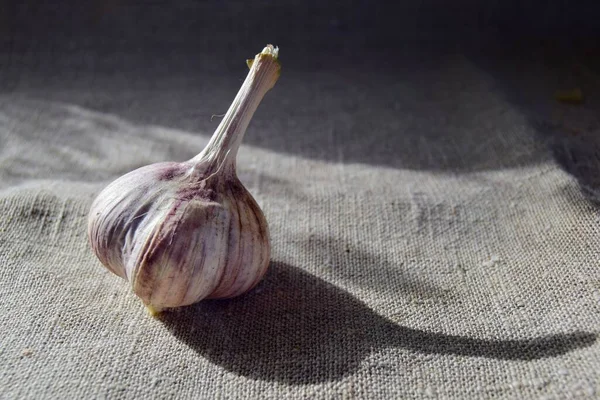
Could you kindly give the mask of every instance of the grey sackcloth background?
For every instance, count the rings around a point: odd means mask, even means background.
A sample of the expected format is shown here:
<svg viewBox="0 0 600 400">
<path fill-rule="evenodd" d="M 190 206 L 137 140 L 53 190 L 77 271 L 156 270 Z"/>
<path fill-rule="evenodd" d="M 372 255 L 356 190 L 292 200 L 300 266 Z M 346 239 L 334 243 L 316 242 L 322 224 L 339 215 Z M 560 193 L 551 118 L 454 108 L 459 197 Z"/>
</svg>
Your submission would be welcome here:
<svg viewBox="0 0 600 400">
<path fill-rule="evenodd" d="M 428 0 L 398 6 L 356 2 L 342 9 L 317 2 L 153 2 L 113 1 L 101 2 L 13 2 L 3 8 L 0 92 L 0 399 L 334 398 L 380 399 L 401 398 L 600 398 L 600 273 L 598 268 L 600 139 L 598 65 L 585 47 L 575 47 L 561 35 L 576 26 L 581 38 L 592 38 L 592 10 L 555 1 L 538 12 L 516 2 L 455 3 L 450 7 Z M 219 121 L 211 115 L 225 112 L 246 74 L 245 61 L 271 42 L 281 47 L 282 78 L 262 103 L 247 132 L 238 160 L 239 176 L 262 207 L 270 224 L 274 257 L 269 274 L 256 290 L 236 300 L 205 302 L 155 320 L 148 316 L 125 282 L 103 269 L 88 247 L 85 234 L 87 212 L 92 199 L 108 182 L 132 169 L 153 162 L 188 159 L 202 149 Z M 554 90 L 582 87 L 586 101 L 580 105 L 560 104 L 553 99 Z"/>
</svg>

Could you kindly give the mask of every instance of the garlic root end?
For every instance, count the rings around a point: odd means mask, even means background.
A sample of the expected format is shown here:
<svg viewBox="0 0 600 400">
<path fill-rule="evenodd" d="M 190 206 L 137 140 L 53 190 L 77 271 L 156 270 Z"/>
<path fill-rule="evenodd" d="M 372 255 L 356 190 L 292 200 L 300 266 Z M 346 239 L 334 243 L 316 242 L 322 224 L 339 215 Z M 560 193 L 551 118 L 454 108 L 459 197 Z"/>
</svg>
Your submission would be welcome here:
<svg viewBox="0 0 600 400">
<path fill-rule="evenodd" d="M 153 317 L 159 317 L 163 311 L 163 309 L 161 308 L 156 308 L 150 305 L 146 305 L 145 307 L 148 314 Z"/>
</svg>

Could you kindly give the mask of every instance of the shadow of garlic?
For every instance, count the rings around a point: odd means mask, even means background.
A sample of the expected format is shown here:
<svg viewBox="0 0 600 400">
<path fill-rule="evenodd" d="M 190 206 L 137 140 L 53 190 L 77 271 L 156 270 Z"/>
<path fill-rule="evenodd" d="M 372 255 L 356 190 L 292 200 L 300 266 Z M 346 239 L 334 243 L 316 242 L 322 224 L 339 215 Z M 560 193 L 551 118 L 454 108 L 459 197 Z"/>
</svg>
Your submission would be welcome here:
<svg viewBox="0 0 600 400">
<path fill-rule="evenodd" d="M 128 173 L 109 184 L 93 202 L 88 218 L 88 236 L 92 249 L 104 266 L 117 275 L 129 281 L 133 291 L 143 302 L 151 314 L 155 315 L 163 310 L 193 304 L 204 299 L 231 298 L 245 293 L 258 284 L 268 268 L 270 256 L 270 242 L 267 222 L 257 203 L 239 180 L 236 173 L 236 155 L 247 127 L 263 97 L 275 84 L 280 74 L 277 48 L 269 45 L 252 60 L 248 60 L 249 72 L 233 102 L 204 150 L 194 158 L 184 162 L 163 162 L 145 166 Z"/>
</svg>

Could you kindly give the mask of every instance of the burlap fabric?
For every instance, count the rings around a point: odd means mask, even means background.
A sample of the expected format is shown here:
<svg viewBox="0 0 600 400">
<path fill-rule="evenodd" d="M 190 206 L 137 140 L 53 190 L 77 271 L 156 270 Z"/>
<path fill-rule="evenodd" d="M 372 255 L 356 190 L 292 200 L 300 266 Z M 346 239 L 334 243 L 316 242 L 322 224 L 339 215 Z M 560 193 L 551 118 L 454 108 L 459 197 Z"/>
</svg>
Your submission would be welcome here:
<svg viewBox="0 0 600 400">
<path fill-rule="evenodd" d="M 492 57 L 467 52 L 402 49 L 388 59 L 364 46 L 358 54 L 330 48 L 288 51 L 282 42 L 283 77 L 263 102 L 249 128 L 238 158 L 239 177 L 261 205 L 269 222 L 273 246 L 273 262 L 267 276 L 257 289 L 235 300 L 205 302 L 153 320 L 125 282 L 104 269 L 90 251 L 85 234 L 87 212 L 93 198 L 109 181 L 138 166 L 165 160 L 186 160 L 201 150 L 219 121 L 210 115 L 224 113 L 246 73 L 244 62 L 269 41 L 266 28 L 252 42 L 228 47 L 225 40 L 201 38 L 191 47 L 178 45 L 178 35 L 159 40 L 147 24 L 137 35 L 150 37 L 149 46 L 163 49 L 157 54 L 119 44 L 120 36 L 133 37 L 129 23 L 146 16 L 141 8 L 82 20 L 81 25 L 111 17 L 111 45 L 99 33 L 77 36 L 68 9 L 65 29 L 56 15 L 46 26 L 59 41 L 13 26 L 12 39 L 3 41 L 0 121 L 0 399 L 335 398 L 384 399 L 397 398 L 597 398 L 600 394 L 600 274 L 598 266 L 599 124 L 594 71 L 582 66 L 573 75 L 570 62 L 556 66 L 532 50 Z M 555 103 L 553 90 L 576 85 L 585 88 L 586 103 L 576 106 Z M 53 7 L 13 10 L 16 22 L 51 14 Z M 158 16 L 154 19 L 176 28 L 186 20 Z M 339 21 L 329 21 L 328 28 L 343 31 Z"/>
</svg>

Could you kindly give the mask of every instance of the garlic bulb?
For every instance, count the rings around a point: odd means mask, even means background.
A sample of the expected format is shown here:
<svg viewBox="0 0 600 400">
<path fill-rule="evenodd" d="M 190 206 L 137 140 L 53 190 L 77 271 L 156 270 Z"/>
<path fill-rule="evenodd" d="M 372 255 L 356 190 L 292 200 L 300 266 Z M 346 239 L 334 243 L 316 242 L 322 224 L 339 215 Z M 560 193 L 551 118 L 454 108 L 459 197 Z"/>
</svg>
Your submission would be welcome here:
<svg viewBox="0 0 600 400">
<path fill-rule="evenodd" d="M 278 48 L 269 45 L 252 60 L 248 60 L 249 72 L 235 99 L 204 150 L 194 158 L 184 162 L 162 162 L 142 167 L 126 174 L 108 185 L 95 199 L 90 210 L 88 222 L 88 236 L 92 249 L 104 266 L 117 275 L 129 281 L 135 294 L 141 299 L 152 314 L 166 309 L 192 304 L 206 298 L 231 298 L 247 292 L 259 282 L 268 268 L 270 257 L 270 242 L 267 222 L 257 203 L 236 176 L 236 155 L 246 129 L 263 96 L 273 87 L 279 76 Z"/>
</svg>

